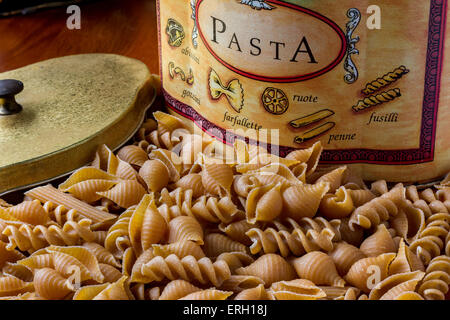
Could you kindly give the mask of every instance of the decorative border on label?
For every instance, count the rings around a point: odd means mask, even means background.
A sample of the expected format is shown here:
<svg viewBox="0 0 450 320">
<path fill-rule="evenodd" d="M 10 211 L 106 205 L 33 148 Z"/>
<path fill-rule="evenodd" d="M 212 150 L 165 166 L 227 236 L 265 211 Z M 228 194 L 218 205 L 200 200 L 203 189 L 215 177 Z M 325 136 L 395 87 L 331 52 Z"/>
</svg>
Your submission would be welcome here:
<svg viewBox="0 0 450 320">
<path fill-rule="evenodd" d="M 440 93 L 441 76 L 443 66 L 445 30 L 447 15 L 448 0 L 431 0 L 429 24 L 428 43 L 425 78 L 425 82 L 420 141 L 420 147 L 416 149 L 392 150 L 357 149 L 324 150 L 321 157 L 321 163 L 328 164 L 336 164 L 361 163 L 391 165 L 405 165 L 430 162 L 434 160 L 437 121 Z M 199 114 L 195 109 L 179 101 L 162 89 L 168 107 L 183 116 L 191 120 L 204 131 L 210 135 L 215 136 L 213 132 L 219 130 L 222 136 L 227 137 L 226 130 L 212 123 Z M 284 146 L 272 146 L 260 143 L 261 147 L 265 147 L 270 151 L 277 148 L 280 156 L 285 156 L 290 152 L 297 149 Z M 233 144 L 234 139 L 239 138 L 255 145 L 256 141 L 235 135 L 223 143 Z M 159 18 L 159 4 L 157 8 Z"/>
</svg>

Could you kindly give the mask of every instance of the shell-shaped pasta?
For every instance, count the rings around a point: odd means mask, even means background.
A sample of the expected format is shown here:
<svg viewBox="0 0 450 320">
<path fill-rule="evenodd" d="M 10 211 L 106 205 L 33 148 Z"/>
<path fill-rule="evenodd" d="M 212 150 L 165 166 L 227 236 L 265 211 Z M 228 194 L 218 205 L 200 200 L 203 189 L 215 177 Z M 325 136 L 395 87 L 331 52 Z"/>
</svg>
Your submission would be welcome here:
<svg viewBox="0 0 450 320">
<path fill-rule="evenodd" d="M 287 215 L 295 220 L 299 220 L 304 217 L 308 217 L 311 218 L 315 216 L 319 207 L 321 201 L 323 197 L 329 190 L 329 184 L 322 183 L 311 185 L 301 185 L 289 187 L 282 193 L 283 201 L 283 210 Z"/>
<path fill-rule="evenodd" d="M 105 192 L 97 192 L 97 194 L 112 201 L 118 205 L 123 208 L 128 208 L 139 203 L 143 196 L 145 195 L 146 191 L 140 183 L 135 180 L 124 180 L 115 185 L 113 188 Z"/>
<path fill-rule="evenodd" d="M 425 268 L 422 262 L 409 248 L 405 243 L 404 239 L 402 237 L 399 244 L 399 247 L 396 258 L 392 261 L 389 267 L 389 275 L 400 273 L 405 273 L 414 271 L 418 270 L 425 271 Z"/>
<path fill-rule="evenodd" d="M 270 184 L 276 184 L 280 183 L 284 189 L 292 185 L 303 184 L 305 181 L 304 174 L 304 170 L 300 172 L 293 170 L 292 172 L 286 164 L 276 162 L 272 162 L 258 169 L 247 172 L 246 175 L 251 175 L 258 179 L 259 183 L 263 185 Z M 297 165 L 296 169 L 300 168 L 305 169 L 306 165 L 302 164 L 298 166 Z M 300 177 L 296 176 L 293 171 L 300 175 Z"/>
<path fill-rule="evenodd" d="M 180 300 L 225 300 L 234 293 L 230 291 L 224 291 L 213 289 L 205 289 L 207 290 L 203 290 L 192 293 L 184 297 L 179 299 Z"/>
<path fill-rule="evenodd" d="M 135 300 L 130 290 L 127 276 L 123 276 L 117 281 L 109 285 L 91 300 Z"/>
<path fill-rule="evenodd" d="M 74 272 L 70 270 L 70 267 L 74 265 L 80 267 L 82 276 L 83 274 L 83 267 L 85 268 L 89 276 L 87 279 L 93 279 L 100 283 L 103 282 L 103 276 L 100 270 L 98 262 L 94 254 L 84 247 L 79 246 L 63 247 L 51 246 L 45 249 L 53 255 L 53 260 L 56 270 L 65 276 L 69 276 Z"/>
<path fill-rule="evenodd" d="M 406 239 L 410 242 L 415 241 L 425 227 L 425 215 L 422 210 L 417 208 L 412 204 L 408 201 L 406 206 L 399 210 L 399 212 L 396 217 L 391 218 L 390 223 L 391 227 L 395 230 L 398 235 Z"/>
<path fill-rule="evenodd" d="M 326 218 L 331 219 L 340 219 L 346 217 L 350 215 L 354 209 L 354 206 L 352 198 L 350 195 L 350 191 L 344 187 L 340 187 L 334 194 L 325 194 L 321 202 L 319 207 L 320 211 Z"/>
<path fill-rule="evenodd" d="M 193 285 L 189 282 L 184 280 L 174 280 L 170 282 L 164 287 L 164 289 L 159 296 L 159 300 L 177 300 L 190 294 L 196 292 L 201 291 L 201 289 Z"/>
<path fill-rule="evenodd" d="M 3 276 L 1 277 L 0 278 L 0 297 L 11 296 L 33 291 L 34 287 L 33 286 L 33 282 L 26 282 L 18 278 L 11 276 Z"/>
<path fill-rule="evenodd" d="M 154 192 L 160 192 L 163 188 L 167 186 L 169 182 L 169 172 L 166 165 L 161 161 L 157 159 L 153 160 L 149 160 L 145 161 L 139 171 L 139 176 L 143 179 L 146 184 L 148 190 Z"/>
<path fill-rule="evenodd" d="M 99 267 L 102 274 L 104 278 L 104 282 L 112 283 L 117 281 L 122 277 L 122 273 L 116 268 L 108 264 L 99 263 Z"/>
<path fill-rule="evenodd" d="M 258 179 L 254 176 L 250 175 L 238 175 L 234 177 L 233 188 L 237 195 L 245 198 L 248 196 L 249 192 L 255 188 L 260 186 L 261 184 Z"/>
<path fill-rule="evenodd" d="M 185 176 L 175 183 L 175 187 L 180 188 L 184 190 L 189 190 L 189 189 L 193 191 L 193 198 L 197 198 L 205 194 L 205 189 L 203 186 L 202 179 L 202 175 L 193 173 Z"/>
<path fill-rule="evenodd" d="M 336 269 L 336 267 L 331 257 L 323 252 L 314 251 L 292 261 L 292 264 L 300 278 L 306 279 L 312 281 L 316 284 L 321 285 L 330 285 L 344 287 L 345 282 L 339 275 Z"/>
<path fill-rule="evenodd" d="M 419 294 L 415 292 L 410 291 L 406 291 L 406 292 L 401 293 L 395 297 L 395 300 L 424 300 L 424 298 Z"/>
<path fill-rule="evenodd" d="M 228 224 L 222 223 L 219 226 L 219 230 L 224 233 L 230 238 L 243 244 L 247 246 L 251 245 L 252 242 L 246 234 L 249 230 L 259 226 L 256 224 L 254 225 L 250 224 L 245 220 L 242 220 Z"/>
<path fill-rule="evenodd" d="M 8 262 L 13 262 L 13 263 L 24 258 L 26 257 L 19 251 L 17 250 L 8 250 L 7 248 L 7 244 L 1 241 L 0 242 L 0 268 L 1 268 Z"/>
<path fill-rule="evenodd" d="M 65 278 L 55 270 L 48 268 L 44 268 L 36 270 L 33 283 L 37 294 L 41 297 L 50 300 L 57 300 L 62 299 L 70 293 L 72 289 L 69 283 L 66 278 Z"/>
<path fill-rule="evenodd" d="M 342 276 L 346 275 L 348 271 L 354 263 L 361 259 L 366 258 L 366 256 L 361 250 L 354 246 L 345 242 L 340 242 L 335 244 L 334 248 L 329 254 L 334 263 L 339 274 Z"/>
<path fill-rule="evenodd" d="M 153 255 L 158 256 L 166 257 L 174 253 L 178 258 L 183 258 L 187 256 L 193 256 L 198 260 L 206 256 L 202 249 L 199 245 L 191 241 L 179 241 L 174 243 L 163 245 L 153 245 Z"/>
<path fill-rule="evenodd" d="M 185 127 L 182 121 L 179 119 L 167 113 L 161 112 L 162 111 L 157 111 L 153 113 L 153 118 L 157 121 L 158 127 L 157 125 L 158 131 L 160 135 L 166 134 L 164 133 L 169 132 L 171 133 L 177 129 L 184 129 Z"/>
<path fill-rule="evenodd" d="M 344 166 L 335 169 L 330 172 L 326 173 L 316 180 L 316 183 L 322 183 L 320 182 L 327 183 L 327 181 L 330 185 L 329 193 L 330 192 L 334 193 L 342 184 L 343 178 L 346 172 L 347 168 L 348 167 Z"/>
<path fill-rule="evenodd" d="M 32 282 L 34 277 L 32 271 L 28 268 L 23 265 L 17 263 L 13 263 L 7 262 L 1 270 L 1 273 L 6 276 L 12 276 L 20 279 L 26 282 Z"/>
<path fill-rule="evenodd" d="M 373 257 L 365 258 L 359 260 L 353 264 L 345 277 L 344 277 L 347 282 L 356 287 L 360 289 L 365 293 L 369 293 L 371 289 L 375 286 L 375 284 L 387 278 L 388 274 L 388 268 L 390 263 L 392 262 L 396 255 L 393 253 L 385 253 L 377 257 Z"/>
<path fill-rule="evenodd" d="M 450 278 L 450 257 L 446 256 L 440 256 L 433 258 L 427 267 L 425 276 L 417 291 L 427 300 L 445 300 L 447 294 L 449 290 Z"/>
<path fill-rule="evenodd" d="M 121 264 L 116 260 L 112 253 L 107 250 L 102 246 L 96 243 L 90 242 L 86 243 L 82 245 L 87 249 L 95 256 L 99 263 L 107 264 L 120 268 Z"/>
<path fill-rule="evenodd" d="M 10 207 L 5 210 L 8 214 L 21 221 L 33 225 L 47 225 L 49 222 L 49 216 L 41 204 L 39 200 L 34 200 L 32 201 L 25 201 L 15 206 Z"/>
<path fill-rule="evenodd" d="M 153 195 L 145 195 L 142 199 L 132 215 L 129 224 L 129 236 L 133 247 L 137 254 L 138 254 L 152 247 L 152 245 L 160 242 L 166 234 L 168 230 L 168 225 L 156 207 Z"/>
<path fill-rule="evenodd" d="M 365 229 L 368 229 L 374 225 L 377 225 L 384 221 L 388 220 L 392 216 L 396 216 L 399 210 L 399 207 L 403 205 L 406 201 L 405 194 L 405 190 L 402 184 L 397 184 L 394 188 L 378 197 L 359 207 L 353 212 L 350 218 L 349 225 L 353 231 L 356 225 L 360 226 Z"/>
<path fill-rule="evenodd" d="M 357 296 L 360 294 L 360 290 L 356 288 L 345 286 L 347 287 L 325 286 L 319 286 L 320 289 L 325 293 L 327 301 L 328 300 L 356 300 Z"/>
<path fill-rule="evenodd" d="M 202 226 L 198 223 L 196 219 L 188 216 L 180 216 L 170 221 L 168 228 L 169 229 L 168 240 L 169 243 L 172 243 L 180 241 L 185 241 L 187 240 L 192 241 L 200 245 L 204 245 L 203 234 L 203 230 Z"/>
<path fill-rule="evenodd" d="M 374 257 L 378 256 L 383 253 L 396 252 L 396 246 L 390 234 L 386 228 L 384 224 L 380 224 L 378 227 L 376 232 L 362 242 L 360 249 L 367 257 Z"/>
<path fill-rule="evenodd" d="M 89 179 L 91 180 L 82 181 L 75 184 L 66 189 L 66 192 L 68 192 L 78 199 L 82 200 L 88 203 L 92 203 L 100 199 L 103 197 L 96 192 L 106 192 L 119 182 L 114 180 L 96 179 Z"/>
<path fill-rule="evenodd" d="M 261 284 L 265 285 L 264 284 L 264 281 L 258 277 L 245 275 L 232 275 L 232 276 L 223 282 L 220 288 L 220 289 L 228 291 L 239 292 L 240 292 L 247 289 L 254 288 Z"/>
<path fill-rule="evenodd" d="M 141 167 L 144 163 L 144 162 L 148 160 L 148 154 L 143 150 L 137 146 L 132 145 L 128 145 L 123 147 L 118 151 L 117 156 L 120 159 L 130 164 L 135 165 Z"/>
<path fill-rule="evenodd" d="M 69 221 L 64 224 L 62 228 L 54 225 L 48 227 L 40 226 L 32 227 L 26 224 L 21 225 L 19 228 L 11 225 L 7 226 L 3 231 L 3 233 L 8 239 L 7 249 L 10 250 L 17 248 L 22 251 L 33 252 L 49 245 L 77 245 L 81 240 L 89 242 L 95 241 L 97 235 L 91 229 L 91 220 L 87 219 L 83 219 L 77 222 L 73 221 Z"/>
<path fill-rule="evenodd" d="M 390 276 L 377 284 L 371 291 L 369 295 L 369 300 L 394 300 L 398 296 L 403 293 L 411 291 L 415 291 L 417 284 L 421 281 L 425 274 L 424 272 L 420 271 L 414 271 L 416 272 L 403 273 L 397 274 Z"/>
<path fill-rule="evenodd" d="M 295 279 L 297 280 L 275 282 L 271 285 L 270 290 L 276 298 L 278 300 L 315 300 L 326 297 L 325 292 L 310 281 L 305 279 Z"/>
<path fill-rule="evenodd" d="M 130 263 L 131 272 L 127 273 L 132 275 L 130 281 L 134 283 L 136 282 L 139 283 L 149 283 L 153 280 L 152 279 L 147 277 L 142 274 L 142 266 L 146 263 L 152 260 L 155 256 L 153 252 L 153 248 L 143 252 L 139 257 Z M 129 252 L 133 252 L 132 248 L 128 248 Z"/>
<path fill-rule="evenodd" d="M 212 283 L 216 287 L 220 287 L 220 285 L 232 275 L 229 268 L 225 261 L 219 260 L 213 263 L 210 259 L 206 257 L 198 260 L 191 256 L 187 256 L 181 259 L 173 254 L 165 258 L 159 256 L 155 257 L 148 262 L 142 265 L 141 272 L 149 281 L 147 282 L 160 281 L 166 278 L 170 280 L 181 279 L 188 281 L 195 281 L 204 284 Z"/>
<path fill-rule="evenodd" d="M 91 180 L 97 180 L 116 181 L 117 177 L 102 170 L 98 168 L 92 167 L 84 167 L 77 170 L 63 183 L 58 186 L 59 190 L 66 192 L 73 186 L 81 182 Z"/>
<path fill-rule="evenodd" d="M 124 252 L 122 260 L 122 271 L 123 275 L 130 276 L 133 266 L 136 261 L 136 255 L 134 252 L 132 247 L 128 247 Z"/>
<path fill-rule="evenodd" d="M 17 263 L 26 267 L 32 271 L 36 269 L 47 268 L 54 268 L 53 254 L 49 253 L 44 253 L 46 254 L 34 254 L 27 258 L 21 260 L 17 262 Z"/>
<path fill-rule="evenodd" d="M 222 197 L 229 195 L 231 191 L 231 187 L 233 183 L 233 172 L 230 166 L 226 164 L 205 164 L 201 173 L 203 185 L 206 191 L 212 195 L 216 195 Z"/>
<path fill-rule="evenodd" d="M 264 288 L 264 285 L 260 284 L 255 288 L 247 289 L 239 293 L 235 296 L 234 300 L 275 300 L 275 298 L 272 293 Z"/>
<path fill-rule="evenodd" d="M 151 152 L 149 156 L 152 161 L 156 159 L 161 161 L 166 167 L 169 173 L 169 181 L 174 182 L 178 181 L 180 179 L 180 175 L 182 168 L 182 164 L 181 160 L 178 155 L 171 151 L 163 149 L 156 149 Z"/>
<path fill-rule="evenodd" d="M 299 161 L 301 163 L 306 163 L 307 167 L 306 176 L 308 176 L 315 171 L 319 161 L 323 148 L 320 141 L 319 141 L 309 148 L 301 150 L 297 150 L 292 152 L 286 156 L 286 159 L 295 160 Z"/>
<path fill-rule="evenodd" d="M 246 202 L 246 209 L 247 221 L 252 224 L 256 223 L 258 221 L 271 221 L 278 217 L 281 213 L 283 208 L 283 199 L 281 195 L 281 184 L 277 184 L 276 186 L 270 185 L 254 188 L 248 195 Z"/>
<path fill-rule="evenodd" d="M 202 196 L 198 199 L 194 203 L 191 208 L 191 212 L 195 217 L 200 218 L 209 222 L 217 223 L 220 222 L 229 223 L 243 215 L 242 210 L 241 212 L 229 197 L 223 197 L 219 199 L 215 197 Z"/>
<path fill-rule="evenodd" d="M 246 253 L 247 249 L 245 245 L 231 239 L 224 235 L 217 233 L 211 233 L 206 235 L 204 241 L 204 247 L 205 252 L 208 257 L 215 257 L 225 252 L 242 252 Z"/>
<path fill-rule="evenodd" d="M 253 263 L 246 267 L 239 268 L 235 270 L 236 274 L 241 275 L 249 275 L 258 277 L 262 279 L 267 287 L 271 285 L 272 283 L 285 280 L 292 280 L 296 277 L 294 268 L 283 258 L 276 254 L 265 254 L 259 258 Z"/>
</svg>

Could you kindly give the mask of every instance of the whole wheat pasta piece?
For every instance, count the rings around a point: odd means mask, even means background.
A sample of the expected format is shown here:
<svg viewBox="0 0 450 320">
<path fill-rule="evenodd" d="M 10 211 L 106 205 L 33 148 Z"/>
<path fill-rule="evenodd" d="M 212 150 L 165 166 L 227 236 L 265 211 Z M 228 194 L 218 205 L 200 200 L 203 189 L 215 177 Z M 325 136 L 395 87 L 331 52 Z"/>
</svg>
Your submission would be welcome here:
<svg viewBox="0 0 450 320">
<path fill-rule="evenodd" d="M 247 247 L 239 242 L 233 240 L 222 234 L 218 233 L 211 233 L 206 235 L 204 241 L 205 242 L 203 248 L 205 252 L 208 257 L 215 257 L 225 252 L 242 252 L 247 253 Z"/>
<path fill-rule="evenodd" d="M 33 282 L 26 282 L 18 278 L 11 276 L 1 276 L 0 279 L 0 297 L 13 296 L 21 294 L 28 292 L 33 292 L 34 290 Z"/>
<path fill-rule="evenodd" d="M 379 256 L 381 254 L 391 252 L 396 252 L 396 246 L 393 240 L 391 235 L 383 223 L 377 226 L 377 231 L 370 236 L 365 239 L 360 246 L 360 249 L 366 256 L 371 257 Z"/>
<path fill-rule="evenodd" d="M 355 207 L 359 207 L 372 200 L 377 197 L 369 190 L 348 190 L 348 192 L 352 200 Z"/>
<path fill-rule="evenodd" d="M 352 213 L 349 222 L 350 229 L 354 230 L 356 225 L 368 230 L 372 225 L 377 225 L 384 221 L 389 220 L 390 217 L 397 215 L 401 206 L 404 206 L 406 201 L 404 188 L 402 184 L 397 184 L 394 188 L 378 197 L 359 207 Z"/>
<path fill-rule="evenodd" d="M 41 268 L 43 269 L 38 269 L 35 273 L 33 284 L 37 294 L 41 297 L 46 299 L 53 300 L 58 300 L 63 299 L 72 292 L 75 290 L 68 280 L 59 273 L 53 269 L 47 268 Z"/>
<path fill-rule="evenodd" d="M 169 171 L 166 165 L 161 161 L 157 159 L 149 160 L 145 161 L 139 170 L 139 176 L 145 183 L 146 189 L 150 192 L 160 192 L 163 188 L 167 186 L 169 182 Z"/>
<path fill-rule="evenodd" d="M 52 220 L 61 226 L 66 222 L 69 221 L 78 221 L 82 219 L 83 217 L 76 210 L 72 209 L 68 209 L 63 205 L 59 205 L 55 204 L 50 201 L 46 201 L 43 205 L 44 210 L 48 213 L 50 219 Z"/>
<path fill-rule="evenodd" d="M 135 169 L 128 163 L 120 159 L 105 145 L 101 145 L 97 150 L 94 160 L 91 164 L 92 167 L 105 171 L 109 174 L 117 177 L 123 180 L 137 180 L 138 175 Z"/>
<path fill-rule="evenodd" d="M 426 217 L 424 211 L 416 207 L 407 199 L 406 205 L 401 208 L 396 216 L 389 219 L 390 226 L 397 232 L 395 233 L 408 241 L 408 243 L 411 243 L 419 237 L 426 225 Z"/>
<path fill-rule="evenodd" d="M 304 279 L 297 279 L 289 281 L 282 281 L 275 283 L 271 284 L 270 290 L 277 300 L 316 300 L 327 297 L 326 296 L 325 292 L 311 281 Z"/>
<path fill-rule="evenodd" d="M 190 294 L 196 292 L 201 291 L 201 289 L 193 285 L 189 282 L 184 280 L 178 279 L 180 280 L 174 280 L 168 283 L 164 288 L 159 296 L 158 300 L 177 300 Z"/>
<path fill-rule="evenodd" d="M 254 262 L 246 267 L 242 267 L 235 270 L 235 273 L 239 275 L 248 275 L 255 276 L 263 280 L 266 287 L 270 286 L 272 283 L 285 280 L 292 280 L 296 278 L 295 270 L 284 258 L 276 254 L 264 254 Z"/>
<path fill-rule="evenodd" d="M 22 251 L 33 252 L 49 245 L 77 245 L 83 242 L 93 242 L 96 238 L 95 232 L 91 230 L 92 221 L 88 219 L 83 219 L 77 222 L 69 221 L 65 223 L 62 228 L 58 226 L 53 225 L 49 227 L 39 226 L 34 227 L 26 224 L 21 225 L 19 228 L 11 225 L 6 227 L 3 231 L 3 235 L 8 237 L 7 249 L 10 250 L 17 248 Z"/>
<path fill-rule="evenodd" d="M 415 255 L 405 243 L 404 238 L 400 238 L 399 248 L 396 256 L 389 266 L 388 274 L 391 275 L 399 273 L 404 273 L 411 272 L 419 270 L 422 271 L 426 271 L 422 261 Z"/>
<path fill-rule="evenodd" d="M 319 183 L 321 182 L 325 183 L 329 183 L 330 187 L 329 191 L 330 193 L 334 193 L 339 187 L 341 187 L 343 180 L 347 170 L 347 166 L 343 166 L 335 169 L 323 175 L 317 179 L 315 183 Z"/>
<path fill-rule="evenodd" d="M 283 214 L 296 220 L 306 217 L 311 218 L 315 216 L 319 208 L 322 199 L 329 190 L 329 183 L 318 183 L 313 185 L 308 184 L 292 186 L 283 191 L 282 195 L 283 199 Z"/>
<path fill-rule="evenodd" d="M 174 254 L 180 258 L 191 255 L 198 259 L 205 257 L 205 254 L 202 248 L 197 243 L 188 240 L 184 241 L 180 241 L 168 244 L 163 245 L 161 244 L 157 244 L 153 245 L 153 255 L 158 256 L 166 257 L 170 255 L 170 254 Z"/>
<path fill-rule="evenodd" d="M 97 259 L 99 263 L 108 264 L 115 267 L 120 268 L 122 264 L 118 261 L 116 259 L 111 252 L 109 252 L 104 246 L 97 244 L 99 243 L 91 242 L 87 242 L 83 244 L 83 248 L 84 247 L 90 251 Z"/>
<path fill-rule="evenodd" d="M 8 262 L 2 267 L 1 272 L 4 276 L 12 276 L 20 279 L 26 282 L 32 282 L 34 277 L 33 273 L 30 269 L 23 265 L 18 263 L 14 263 Z"/>
<path fill-rule="evenodd" d="M 170 221 L 168 225 L 168 243 L 174 243 L 180 241 L 192 241 L 200 245 L 204 245 L 204 232 L 202 227 L 195 218 L 188 216 L 180 216 Z"/>
<path fill-rule="evenodd" d="M 5 211 L 8 214 L 22 222 L 32 225 L 36 226 L 37 225 L 42 225 L 46 226 L 52 223 L 47 212 L 41 204 L 39 200 L 34 200 L 32 201 L 25 201 L 17 205 L 4 209 L 0 209 Z"/>
<path fill-rule="evenodd" d="M 218 288 L 227 279 L 232 275 L 229 268 L 225 261 L 219 260 L 213 263 L 210 259 L 206 257 L 198 260 L 191 256 L 187 256 L 181 259 L 173 254 L 165 258 L 158 256 L 155 257 L 148 262 L 142 265 L 141 272 L 146 278 L 150 280 L 149 282 L 158 281 L 165 279 L 173 280 L 180 279 L 196 282 L 202 284 L 202 285 L 211 284 Z"/>
<path fill-rule="evenodd" d="M 326 300 L 356 300 L 358 296 L 359 296 L 361 291 L 357 288 L 348 286 L 343 287 L 329 286 L 318 286 L 326 295 Z"/>
<path fill-rule="evenodd" d="M 334 248 L 329 254 L 335 264 L 338 273 L 342 276 L 346 275 L 351 266 L 356 262 L 361 259 L 366 258 L 366 255 L 358 248 L 352 245 L 345 242 L 346 241 L 342 241 L 335 244 Z"/>
<path fill-rule="evenodd" d="M 117 152 L 117 157 L 122 160 L 130 164 L 135 166 L 140 167 L 148 160 L 148 156 L 147 152 L 146 152 L 137 146 L 131 145 L 127 145 L 123 147 Z"/>
<path fill-rule="evenodd" d="M 216 262 L 221 260 L 225 262 L 228 266 L 232 274 L 234 274 L 237 269 L 245 267 L 251 264 L 255 261 L 253 257 L 247 253 L 241 252 L 227 252 L 220 254 L 215 260 Z"/>
<path fill-rule="evenodd" d="M 110 284 L 96 295 L 89 300 L 135 300 L 135 299 L 129 287 L 129 282 L 127 276 L 123 276 L 115 282 Z"/>
<path fill-rule="evenodd" d="M 79 214 L 85 218 L 90 219 L 93 223 L 97 223 L 115 219 L 118 217 L 116 215 L 110 214 L 100 210 L 86 203 L 75 198 L 56 189 L 50 185 L 45 185 L 47 186 L 38 187 L 26 192 L 25 194 L 33 199 L 41 200 L 39 201 L 44 202 L 50 201 L 58 205 L 62 205 L 69 210 L 71 209 L 76 210 Z"/>
<path fill-rule="evenodd" d="M 426 270 L 425 275 L 422 281 L 418 287 L 417 292 L 427 300 L 445 300 L 445 297 L 449 290 L 450 280 L 450 257 L 446 256 L 438 256 L 432 259 Z"/>
<path fill-rule="evenodd" d="M 228 237 L 245 245 L 248 246 L 252 244 L 252 242 L 246 234 L 246 232 L 253 228 L 258 228 L 262 226 L 258 223 L 253 225 L 247 222 L 246 218 L 245 220 L 236 221 L 229 224 L 224 223 L 220 223 L 218 227 L 221 232 L 225 233 Z"/>
<path fill-rule="evenodd" d="M 246 199 L 246 211 L 247 221 L 252 224 L 253 224 L 259 221 L 263 222 L 266 221 L 271 221 L 278 217 L 282 213 L 283 205 L 283 200 L 281 194 L 281 184 L 279 183 L 276 185 L 271 184 L 255 188 L 250 191 Z"/>
<path fill-rule="evenodd" d="M 321 202 L 319 207 L 320 213 L 324 216 L 329 219 L 340 219 L 349 216 L 353 211 L 355 207 L 350 192 L 354 190 L 349 190 L 344 187 L 340 187 L 334 194 L 326 194 L 323 198 Z"/>
<path fill-rule="evenodd" d="M 189 209 L 192 215 L 199 219 L 204 220 L 208 222 L 217 223 L 221 222 L 226 223 L 230 223 L 234 220 L 242 219 L 245 215 L 243 211 L 239 210 L 238 208 L 228 196 L 220 198 L 207 196 L 202 196 L 195 201 Z"/>
<path fill-rule="evenodd" d="M 104 244 L 104 247 L 110 252 L 111 252 L 116 259 L 121 259 L 123 255 L 125 250 L 131 246 L 131 243 L 129 235 L 129 226 L 132 214 L 134 213 L 135 208 L 130 208 L 124 212 L 119 216 L 117 220 L 108 230 Z"/>
<path fill-rule="evenodd" d="M 307 164 L 306 176 L 310 175 L 316 170 L 323 148 L 320 141 L 319 141 L 309 148 L 301 150 L 296 150 L 287 155 L 286 158 L 287 159 L 300 161 L 298 162 Z"/>
<path fill-rule="evenodd" d="M 257 287 L 249 289 L 244 290 L 239 293 L 235 296 L 234 300 L 275 300 L 275 298 L 272 293 L 268 290 L 266 290 L 263 284 L 261 284 L 257 286 Z"/>
<path fill-rule="evenodd" d="M 347 241 L 346 242 L 359 248 L 360 245 L 364 239 L 364 229 L 356 225 L 355 225 L 353 230 L 350 228 L 349 223 L 350 219 L 347 217 L 342 219 L 339 228 L 339 232 L 343 241 Z"/>
<path fill-rule="evenodd" d="M 182 298 L 178 299 L 179 300 L 225 300 L 234 293 L 231 291 L 223 291 L 215 289 L 205 289 L 207 290 L 203 290 L 192 293 Z"/>
<path fill-rule="evenodd" d="M 148 135 L 149 138 L 152 143 L 160 147 L 163 147 L 167 149 L 171 149 L 180 141 L 179 136 L 182 134 L 189 134 L 190 132 L 186 126 L 177 118 L 173 116 L 162 112 L 158 111 L 153 113 L 153 115 L 157 123 L 157 128 Z"/>
<path fill-rule="evenodd" d="M 0 268 L 4 268 L 3 267 L 7 262 L 11 262 L 13 263 L 24 258 L 26 257 L 19 251 L 15 249 L 11 250 L 12 249 L 8 249 L 8 246 L 6 242 L 0 241 Z"/>
<path fill-rule="evenodd" d="M 415 291 L 418 284 L 423 278 L 425 273 L 421 271 L 413 271 L 415 272 L 401 273 L 392 275 L 377 284 L 371 291 L 369 295 L 369 300 L 395 300 L 398 296 L 407 292 Z"/>
<path fill-rule="evenodd" d="M 423 262 L 426 266 L 435 257 L 439 256 L 445 249 L 445 242 L 450 230 L 450 214 L 446 213 L 437 213 L 432 215 L 427 219 L 425 228 L 423 230 L 416 239 L 411 243 L 410 248 Z"/>
<path fill-rule="evenodd" d="M 332 259 L 328 254 L 319 251 L 315 251 L 307 254 L 299 258 L 293 259 L 292 263 L 297 273 L 300 278 L 309 280 L 318 285 L 331 285 L 341 287 L 345 286 L 345 281 L 340 277 L 338 273 L 335 265 Z"/>
</svg>

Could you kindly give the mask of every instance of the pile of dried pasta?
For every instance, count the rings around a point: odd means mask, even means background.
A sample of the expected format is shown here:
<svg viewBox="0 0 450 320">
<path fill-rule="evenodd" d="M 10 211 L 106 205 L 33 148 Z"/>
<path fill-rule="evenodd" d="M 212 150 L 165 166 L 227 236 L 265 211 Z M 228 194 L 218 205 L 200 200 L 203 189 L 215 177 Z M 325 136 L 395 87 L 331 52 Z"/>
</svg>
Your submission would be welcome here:
<svg viewBox="0 0 450 320">
<path fill-rule="evenodd" d="M 0 199 L 0 298 L 5 299 L 189 299 L 237 299 L 335 299 L 339 300 L 388 299 L 445 299 L 450 281 L 450 246 L 449 242 L 450 182 L 449 176 L 437 186 L 423 190 L 398 184 L 390 189 L 384 180 L 367 185 L 344 165 L 321 175 L 315 172 L 322 149 L 319 142 L 308 149 L 293 152 L 284 158 L 269 154 L 263 148 L 250 146 L 238 140 L 233 147 L 219 146 L 213 139 L 188 132 L 180 121 L 168 114 L 157 112 L 154 119 L 147 120 L 136 135 L 134 144 L 123 147 L 115 154 L 104 145 L 99 149 L 91 166 L 79 169 L 57 188 L 47 185 L 28 191 L 24 202 L 13 206 Z"/>
</svg>

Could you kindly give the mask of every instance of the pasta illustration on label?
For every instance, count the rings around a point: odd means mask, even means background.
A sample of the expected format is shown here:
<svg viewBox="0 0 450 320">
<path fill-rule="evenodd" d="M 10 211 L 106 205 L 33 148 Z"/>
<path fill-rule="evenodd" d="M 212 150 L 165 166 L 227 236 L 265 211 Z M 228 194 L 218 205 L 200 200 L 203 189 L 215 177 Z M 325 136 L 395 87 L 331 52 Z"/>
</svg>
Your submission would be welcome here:
<svg viewBox="0 0 450 320">
<path fill-rule="evenodd" d="M 234 79 L 229 82 L 226 86 L 223 85 L 219 76 L 212 68 L 211 70 L 209 80 L 209 86 L 210 92 L 212 99 L 217 100 L 224 94 L 229 103 L 234 110 L 239 113 L 243 107 L 244 101 L 244 92 L 241 84 L 238 79 Z"/>
</svg>

